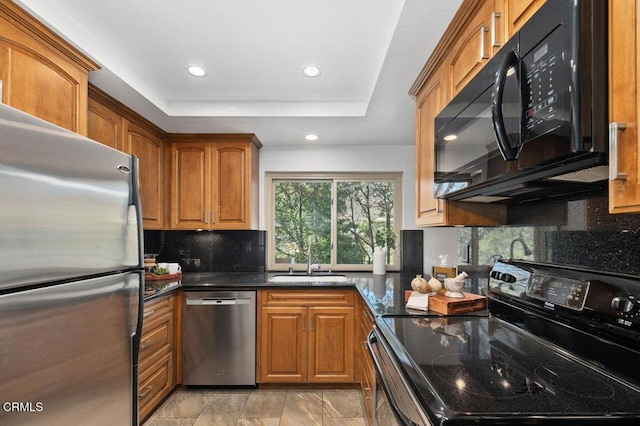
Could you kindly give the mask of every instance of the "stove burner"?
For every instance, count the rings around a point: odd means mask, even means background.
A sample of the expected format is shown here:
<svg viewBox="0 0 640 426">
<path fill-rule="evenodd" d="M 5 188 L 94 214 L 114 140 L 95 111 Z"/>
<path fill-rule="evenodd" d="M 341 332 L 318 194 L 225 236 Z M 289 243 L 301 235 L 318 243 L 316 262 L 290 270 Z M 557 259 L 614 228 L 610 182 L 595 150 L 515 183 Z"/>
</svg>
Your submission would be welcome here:
<svg viewBox="0 0 640 426">
<path fill-rule="evenodd" d="M 551 368 L 540 366 L 535 368 L 534 373 L 536 377 L 548 387 L 551 391 L 558 390 L 575 395 L 590 398 L 600 398 L 604 399 L 613 397 L 616 391 L 609 385 L 599 378 L 579 372 L 572 371 L 563 367 L 555 367 Z"/>
<path fill-rule="evenodd" d="M 494 398 L 512 398 L 527 394 L 535 394 L 543 390 L 543 387 L 506 363 L 494 360 L 473 358 L 465 359 L 456 354 L 446 354 L 435 357 L 430 367 L 440 379 L 457 393 L 467 393 Z"/>
</svg>

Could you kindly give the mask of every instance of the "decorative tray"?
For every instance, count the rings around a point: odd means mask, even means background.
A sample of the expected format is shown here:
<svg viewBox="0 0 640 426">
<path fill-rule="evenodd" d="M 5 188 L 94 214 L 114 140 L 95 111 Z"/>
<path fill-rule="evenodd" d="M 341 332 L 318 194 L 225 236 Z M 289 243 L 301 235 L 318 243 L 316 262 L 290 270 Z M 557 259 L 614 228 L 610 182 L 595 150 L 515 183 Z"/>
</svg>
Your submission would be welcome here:
<svg viewBox="0 0 640 426">
<path fill-rule="evenodd" d="M 172 280 L 181 278 L 182 274 L 181 272 L 175 273 L 176 274 L 171 274 L 157 275 L 149 272 L 145 272 L 145 280 L 148 281 Z"/>
</svg>

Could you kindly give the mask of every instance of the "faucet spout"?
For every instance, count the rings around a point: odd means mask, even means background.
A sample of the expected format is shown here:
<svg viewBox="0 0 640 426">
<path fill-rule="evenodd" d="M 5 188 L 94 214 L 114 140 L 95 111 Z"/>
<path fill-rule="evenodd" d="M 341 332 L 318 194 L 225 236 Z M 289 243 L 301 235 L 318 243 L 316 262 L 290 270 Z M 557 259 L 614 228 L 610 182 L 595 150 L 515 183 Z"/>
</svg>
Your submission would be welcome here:
<svg viewBox="0 0 640 426">
<path fill-rule="evenodd" d="M 516 238 L 511 242 L 510 247 L 510 259 L 514 259 L 514 247 L 516 242 L 520 242 L 524 251 L 524 255 L 527 256 L 531 255 L 532 253 L 528 246 L 526 244 L 523 238 Z"/>
</svg>

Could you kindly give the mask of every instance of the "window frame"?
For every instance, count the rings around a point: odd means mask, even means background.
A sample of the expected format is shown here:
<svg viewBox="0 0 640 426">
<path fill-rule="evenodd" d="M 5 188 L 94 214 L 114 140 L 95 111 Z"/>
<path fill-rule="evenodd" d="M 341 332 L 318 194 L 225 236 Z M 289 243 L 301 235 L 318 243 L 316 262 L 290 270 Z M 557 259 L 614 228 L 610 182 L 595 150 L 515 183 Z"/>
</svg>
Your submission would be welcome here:
<svg viewBox="0 0 640 426">
<path fill-rule="evenodd" d="M 397 243 L 394 252 L 393 265 L 386 265 L 388 271 L 400 271 L 402 258 L 401 234 L 402 226 L 402 172 L 383 172 L 379 173 L 371 172 L 321 172 L 265 172 L 265 225 L 267 229 L 266 266 L 268 271 L 288 271 L 290 264 L 275 263 L 275 205 L 274 201 L 275 193 L 275 183 L 282 180 L 295 181 L 317 180 L 322 181 L 331 181 L 332 185 L 331 226 L 331 265 L 322 264 L 322 270 L 330 268 L 335 271 L 373 271 L 373 264 L 336 264 L 337 256 L 337 205 L 335 201 L 337 182 L 368 181 L 378 181 L 382 180 L 393 181 L 394 185 L 394 231 Z M 296 272 L 306 270 L 306 264 L 297 264 L 293 266 Z"/>
</svg>

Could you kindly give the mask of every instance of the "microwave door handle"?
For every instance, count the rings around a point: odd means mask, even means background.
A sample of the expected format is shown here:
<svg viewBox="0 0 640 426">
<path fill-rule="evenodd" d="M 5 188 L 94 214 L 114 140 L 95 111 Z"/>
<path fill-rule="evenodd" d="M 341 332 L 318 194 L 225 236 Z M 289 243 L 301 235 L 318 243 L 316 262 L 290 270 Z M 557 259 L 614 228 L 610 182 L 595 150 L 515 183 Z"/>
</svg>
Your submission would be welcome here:
<svg viewBox="0 0 640 426">
<path fill-rule="evenodd" d="M 499 149 L 505 161 L 512 161 L 517 159 L 519 151 L 511 146 L 505 126 L 502 108 L 504 89 L 508 71 L 512 67 L 518 65 L 518 56 L 514 51 L 510 51 L 505 57 L 496 75 L 495 83 L 493 87 L 491 106 L 491 112 L 494 131 Z"/>
</svg>

